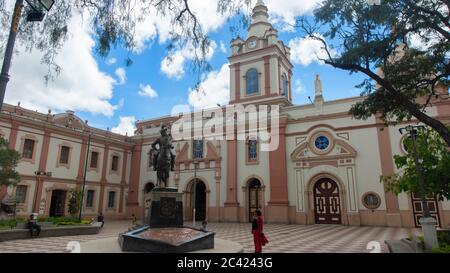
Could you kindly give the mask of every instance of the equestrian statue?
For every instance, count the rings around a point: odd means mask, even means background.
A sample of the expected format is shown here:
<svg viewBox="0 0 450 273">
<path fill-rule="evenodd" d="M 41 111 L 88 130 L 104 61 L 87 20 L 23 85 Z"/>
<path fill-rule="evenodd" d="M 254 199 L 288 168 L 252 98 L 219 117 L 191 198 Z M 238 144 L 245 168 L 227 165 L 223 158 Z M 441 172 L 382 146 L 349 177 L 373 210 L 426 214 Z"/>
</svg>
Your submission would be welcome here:
<svg viewBox="0 0 450 273">
<path fill-rule="evenodd" d="M 172 144 L 172 138 L 168 131 L 167 127 L 163 125 L 160 131 L 161 137 L 155 140 L 151 145 L 152 148 L 155 152 L 153 158 L 153 167 L 157 174 L 157 188 L 166 188 L 168 184 L 168 180 L 170 171 L 174 171 L 175 157 L 171 150 L 174 148 Z"/>
</svg>

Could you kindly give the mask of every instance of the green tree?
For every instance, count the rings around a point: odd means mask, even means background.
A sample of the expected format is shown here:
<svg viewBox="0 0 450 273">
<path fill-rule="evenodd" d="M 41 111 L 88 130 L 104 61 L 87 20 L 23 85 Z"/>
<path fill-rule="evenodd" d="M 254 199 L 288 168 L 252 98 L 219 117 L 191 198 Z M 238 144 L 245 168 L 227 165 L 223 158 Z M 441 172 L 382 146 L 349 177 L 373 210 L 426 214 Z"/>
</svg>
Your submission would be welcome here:
<svg viewBox="0 0 450 273">
<path fill-rule="evenodd" d="M 322 59 L 328 65 L 354 73 L 363 73 L 368 78 L 359 87 L 363 89 L 362 95 L 366 96 L 365 100 L 353 106 L 350 113 L 358 119 L 364 119 L 379 113 L 387 123 L 408 120 L 414 117 L 436 131 L 450 147 L 450 130 L 440 121 L 426 112 L 426 107 L 441 100 L 449 98 L 441 91 L 449 86 L 450 65 L 449 61 L 450 47 L 450 2 L 446 0 L 382 0 L 380 5 L 374 5 L 366 0 L 326 0 L 314 11 L 314 20 L 305 17 L 298 20 L 298 27 L 309 37 L 321 42 L 328 56 Z M 421 46 L 413 45 L 412 41 L 418 41 Z"/>
<path fill-rule="evenodd" d="M 445 198 L 450 199 L 450 150 L 442 139 L 435 131 L 429 129 L 419 133 L 416 142 L 417 152 L 422 169 L 424 181 L 424 188 L 426 196 L 435 196 L 442 200 Z M 391 176 L 381 177 L 382 181 L 386 182 L 389 190 L 397 194 L 402 192 L 415 193 L 419 193 L 420 191 L 416 169 L 414 158 L 412 139 L 409 137 L 404 140 L 404 143 L 408 152 L 405 156 L 397 155 L 394 156 L 395 163 L 400 172 Z"/>
<path fill-rule="evenodd" d="M 69 193 L 70 195 L 69 202 L 68 206 L 69 206 L 68 210 L 72 217 L 75 217 L 77 213 L 78 213 L 80 209 L 81 197 L 81 191 L 77 189 L 71 189 Z"/>
<path fill-rule="evenodd" d="M 0 138 L 0 186 L 5 186 L 16 185 L 20 180 L 20 175 L 15 169 L 20 159 L 20 155 L 16 150 L 8 148 L 8 141 L 3 138 Z"/>
</svg>

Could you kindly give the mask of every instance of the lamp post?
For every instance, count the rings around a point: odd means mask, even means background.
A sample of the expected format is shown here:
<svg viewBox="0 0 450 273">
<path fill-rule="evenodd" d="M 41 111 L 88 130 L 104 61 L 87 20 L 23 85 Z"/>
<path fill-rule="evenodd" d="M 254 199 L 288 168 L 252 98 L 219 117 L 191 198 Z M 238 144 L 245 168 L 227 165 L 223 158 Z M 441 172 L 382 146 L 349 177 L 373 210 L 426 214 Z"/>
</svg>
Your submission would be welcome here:
<svg viewBox="0 0 450 273">
<path fill-rule="evenodd" d="M 436 220 L 431 216 L 427 202 L 426 198 L 423 173 L 422 170 L 422 166 L 420 165 L 418 152 L 417 151 L 417 146 L 416 142 L 419 130 L 423 130 L 426 128 L 423 126 L 415 126 L 409 125 L 399 130 L 402 135 L 405 130 L 411 137 L 413 146 L 414 162 L 415 160 L 416 172 L 418 177 L 420 196 L 421 194 L 421 199 L 423 215 L 419 221 L 422 227 L 422 230 L 424 234 L 424 240 L 426 249 L 429 250 L 438 247 L 438 243 L 436 229 Z"/>
<path fill-rule="evenodd" d="M 50 177 L 52 176 L 52 172 L 43 171 L 41 170 L 37 170 L 39 171 L 35 171 L 36 179 L 36 186 L 33 203 L 33 213 L 38 213 L 40 210 L 39 206 L 38 208 L 37 205 L 37 200 L 39 192 L 41 187 L 40 184 L 43 183 L 43 177 Z"/>
<path fill-rule="evenodd" d="M 83 183 L 81 194 L 80 209 L 79 218 L 79 220 L 81 223 L 83 204 L 84 200 L 85 188 L 87 172 L 88 159 L 89 157 L 90 147 L 92 134 L 93 133 L 89 132 L 88 143 L 87 151 L 86 153 L 84 170 Z"/>
<path fill-rule="evenodd" d="M 12 20 L 8 41 L 6 48 L 1 72 L 0 77 L 0 111 L 3 104 L 7 85 L 10 77 L 8 73 L 11 65 L 11 61 L 20 21 L 22 12 L 24 5 L 24 0 L 16 0 Z M 44 17 L 44 13 L 35 6 L 37 1 L 26 0 L 28 4 L 32 7 L 33 11 L 29 13 L 27 17 L 27 21 L 42 21 Z M 39 0 L 39 5 L 43 8 L 49 11 L 53 5 L 55 1 L 53 0 Z"/>
</svg>

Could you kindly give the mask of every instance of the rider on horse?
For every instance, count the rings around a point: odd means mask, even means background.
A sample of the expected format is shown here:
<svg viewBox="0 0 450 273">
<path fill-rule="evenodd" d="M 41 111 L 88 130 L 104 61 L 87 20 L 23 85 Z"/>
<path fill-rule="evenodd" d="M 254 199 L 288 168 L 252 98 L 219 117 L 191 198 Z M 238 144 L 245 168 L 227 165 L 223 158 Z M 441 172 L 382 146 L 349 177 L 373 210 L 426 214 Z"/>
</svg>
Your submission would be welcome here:
<svg viewBox="0 0 450 273">
<path fill-rule="evenodd" d="M 157 171 L 157 161 L 161 148 L 162 143 L 161 142 L 164 137 L 168 140 L 172 139 L 171 138 L 171 136 L 168 132 L 168 128 L 167 127 L 163 125 L 160 131 L 161 135 L 161 138 L 156 139 L 151 145 L 153 150 L 157 152 L 153 154 L 153 165 L 154 171 Z M 171 171 L 174 171 L 175 160 L 175 156 L 170 149 L 174 148 L 171 144 L 171 147 L 169 148 L 170 152 L 171 162 Z M 156 148 L 156 145 L 159 145 L 159 149 Z"/>
</svg>

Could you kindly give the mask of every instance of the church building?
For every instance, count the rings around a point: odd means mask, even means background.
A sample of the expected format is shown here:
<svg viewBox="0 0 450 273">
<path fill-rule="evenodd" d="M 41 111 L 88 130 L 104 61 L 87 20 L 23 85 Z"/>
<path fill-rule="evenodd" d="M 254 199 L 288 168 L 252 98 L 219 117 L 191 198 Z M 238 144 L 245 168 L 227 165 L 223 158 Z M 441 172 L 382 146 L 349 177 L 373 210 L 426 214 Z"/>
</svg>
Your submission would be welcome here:
<svg viewBox="0 0 450 273">
<path fill-rule="evenodd" d="M 398 173 L 392 156 L 407 153 L 402 141 L 409 136 L 400 134 L 399 127 L 418 123 L 414 120 L 387 127 L 377 115 L 365 120 L 354 119 L 348 112 L 352 105 L 365 99 L 359 96 L 325 102 L 323 94 L 334 90 L 323 90 L 320 75 L 315 77 L 315 98 L 311 104 L 295 106 L 292 102 L 292 90 L 293 66 L 290 60 L 290 49 L 278 37 L 278 33 L 268 20 L 268 8 L 259 0 L 253 10 L 252 21 L 246 38 L 236 38 L 231 41 L 230 72 L 230 103 L 223 110 L 231 106 L 264 106 L 279 110 L 278 147 L 272 150 L 262 149 L 263 141 L 249 131 L 251 120 L 245 120 L 246 137 L 220 140 L 194 137 L 174 142 L 175 171 L 171 172 L 169 186 L 177 188 L 183 195 L 184 218 L 186 222 L 206 220 L 210 222 L 250 222 L 253 211 L 261 209 L 265 221 L 271 223 L 286 223 L 306 225 L 319 224 L 408 227 L 417 227 L 423 210 L 418 195 L 403 193 L 398 196 L 387 191 L 379 176 Z M 35 211 L 44 216 L 67 215 L 68 190 L 82 185 L 84 168 L 87 163 L 87 184 L 83 206 L 87 217 L 103 212 L 106 218 L 124 219 L 134 214 L 143 219 L 147 215 L 152 190 L 157 184 L 156 173 L 153 169 L 153 151 L 150 144 L 158 137 L 162 125 L 174 127 L 180 116 L 165 116 L 136 122 L 137 129 L 135 136 L 123 136 L 91 127 L 70 112 L 56 115 L 35 113 L 18 106 L 5 105 L 0 117 L 0 132 L 23 157 L 18 167 L 23 179 L 9 194 L 18 196 L 20 213 L 25 215 Z M 450 202 L 427 199 L 431 212 L 440 227 L 450 228 Z M 433 102 L 426 112 L 445 123 L 450 124 L 450 100 Z M 0 198 L 9 193 L 3 188 Z"/>
</svg>

